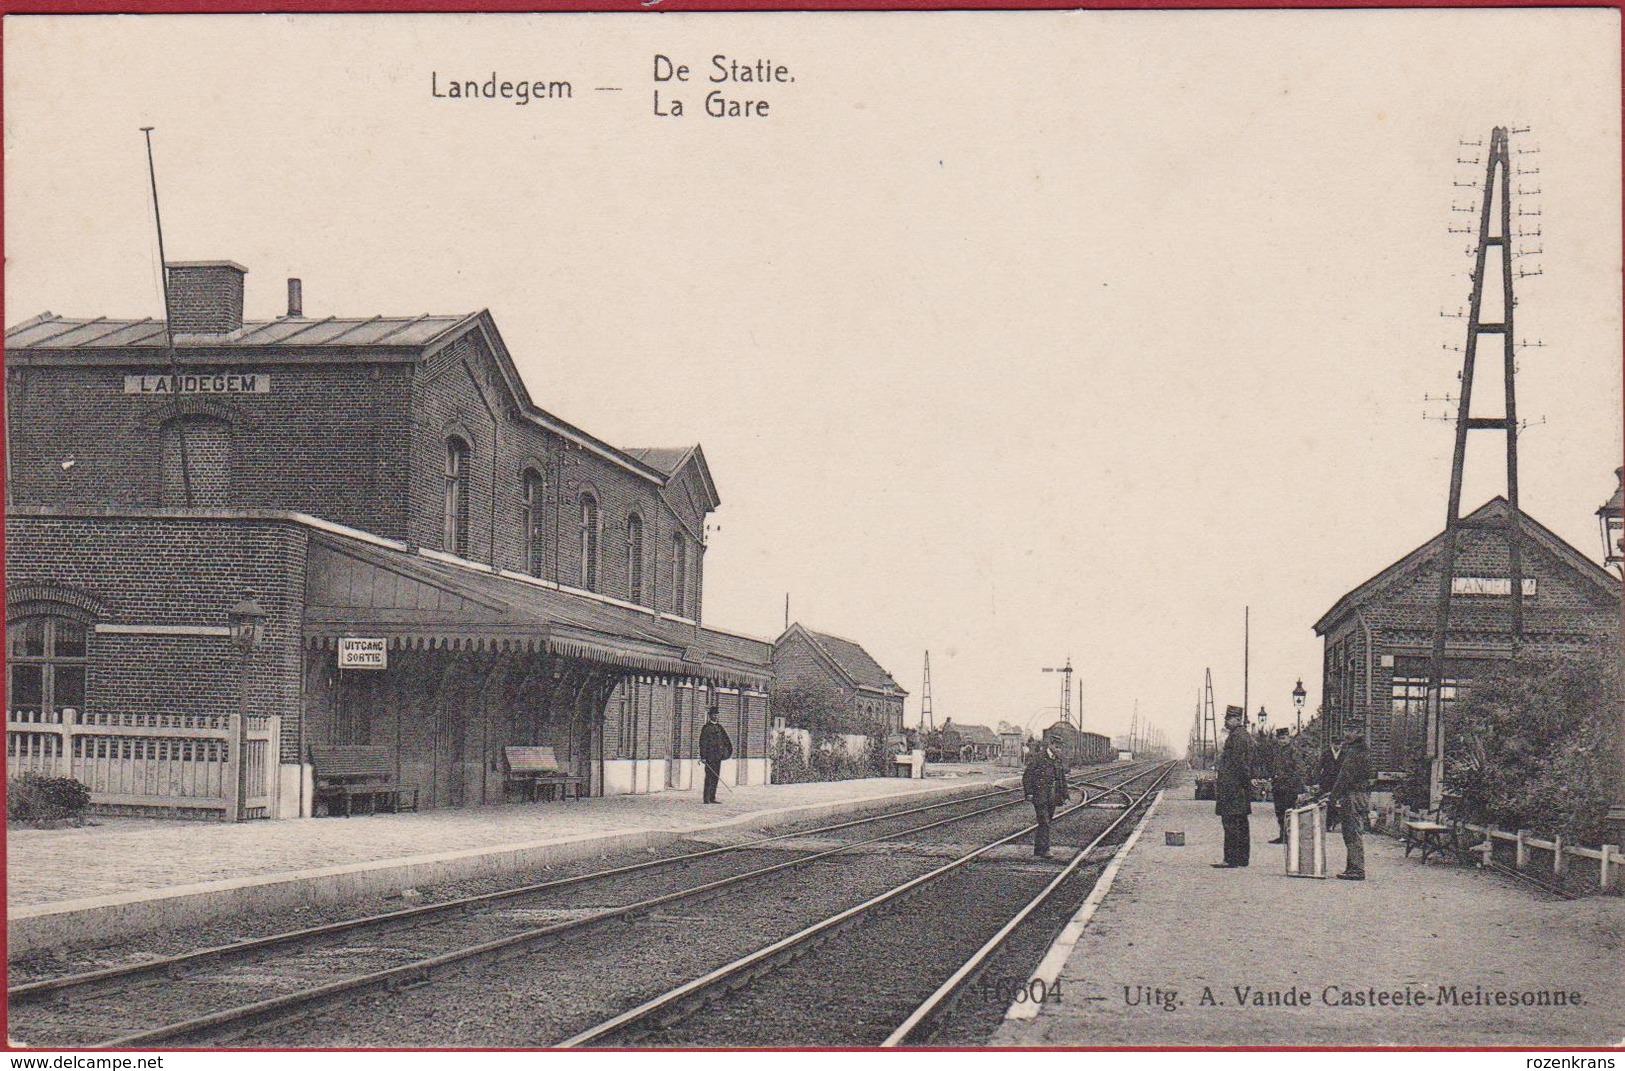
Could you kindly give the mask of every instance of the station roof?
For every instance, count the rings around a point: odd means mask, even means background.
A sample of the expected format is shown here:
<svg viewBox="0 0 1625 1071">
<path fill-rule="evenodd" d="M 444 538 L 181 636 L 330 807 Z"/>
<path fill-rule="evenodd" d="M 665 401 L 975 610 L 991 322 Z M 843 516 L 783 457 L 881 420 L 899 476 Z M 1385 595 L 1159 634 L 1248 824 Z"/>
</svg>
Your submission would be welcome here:
<svg viewBox="0 0 1625 1071">
<path fill-rule="evenodd" d="M 425 314 L 421 316 L 353 318 L 319 318 L 285 317 L 273 320 L 245 322 L 241 329 L 227 333 L 176 334 L 176 349 L 255 349 L 265 347 L 419 348 L 432 345 L 470 319 L 472 315 L 438 316 Z M 101 317 L 77 319 L 46 313 L 6 329 L 5 349 L 58 351 L 79 350 L 166 349 L 165 322 L 160 319 L 119 320 Z"/>
<path fill-rule="evenodd" d="M 676 472 L 682 465 L 694 448 L 690 447 L 662 448 L 626 447 L 624 452 L 655 469 L 669 475 Z"/>
<path fill-rule="evenodd" d="M 782 644 L 794 633 L 802 634 L 815 650 L 820 654 L 856 687 L 891 692 L 903 695 L 908 694 L 882 666 L 859 644 L 850 640 L 824 633 L 815 632 L 795 622 L 775 642 L 775 646 Z"/>
<path fill-rule="evenodd" d="M 565 589 L 551 583 L 493 570 L 431 552 L 396 548 L 324 529 L 311 535 L 304 618 L 306 641 L 332 647 L 340 636 L 386 636 L 393 647 L 539 651 L 604 663 L 635 671 L 698 678 L 765 688 L 771 680 L 769 643 L 709 628 L 642 608 Z"/>
<path fill-rule="evenodd" d="M 1348 612 L 1377 598 L 1394 582 L 1429 564 L 1443 553 L 1445 533 L 1441 533 L 1345 594 L 1313 625 L 1317 635 L 1326 635 Z M 1519 525 L 1526 540 L 1549 553 L 1584 584 L 1596 590 L 1599 595 L 1614 599 L 1620 598 L 1619 579 L 1524 512 L 1519 510 Z M 1505 520 L 1510 514 L 1510 505 L 1504 497 L 1497 495 L 1462 519 L 1480 524 Z"/>
</svg>

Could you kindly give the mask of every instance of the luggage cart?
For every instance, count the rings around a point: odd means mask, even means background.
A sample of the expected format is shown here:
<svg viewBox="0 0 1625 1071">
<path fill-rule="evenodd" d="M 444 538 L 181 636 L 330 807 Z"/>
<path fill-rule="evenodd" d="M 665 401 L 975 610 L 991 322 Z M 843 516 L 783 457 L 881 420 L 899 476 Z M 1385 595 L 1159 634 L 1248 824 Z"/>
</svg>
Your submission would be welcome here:
<svg viewBox="0 0 1625 1071">
<path fill-rule="evenodd" d="M 1326 804 L 1317 802 L 1290 809 L 1287 813 L 1287 830 L 1285 842 L 1285 869 L 1287 875 L 1323 879 L 1327 877 L 1326 856 Z"/>
</svg>

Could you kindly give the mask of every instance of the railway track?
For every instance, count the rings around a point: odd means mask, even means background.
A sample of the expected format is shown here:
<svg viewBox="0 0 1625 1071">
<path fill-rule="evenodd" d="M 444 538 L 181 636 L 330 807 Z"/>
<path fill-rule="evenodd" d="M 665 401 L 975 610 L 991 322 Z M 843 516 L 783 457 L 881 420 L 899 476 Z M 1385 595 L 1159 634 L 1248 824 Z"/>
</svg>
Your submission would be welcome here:
<svg viewBox="0 0 1625 1071">
<path fill-rule="evenodd" d="M 1161 764 L 1105 787 L 1063 813 L 1075 821 L 1091 814 L 1089 804 L 1118 794 L 1124 798 L 1123 809 L 1060 869 L 988 861 L 993 852 L 1031 832 L 1032 826 L 1001 838 L 643 1002 L 558 1043 L 563 1047 L 656 1045 L 679 1047 L 838 1044 L 893 1046 L 927 1043 L 952 1015 L 957 1003 L 997 964 L 1020 934 L 1030 947 L 1043 948 L 1092 886 L 1093 851 L 1121 831 L 1166 779 L 1173 765 Z M 1008 1003 L 1006 982 L 1027 985 L 1027 960 L 992 987 L 996 1014 Z M 1136 781 L 1144 784 L 1134 792 L 1122 791 Z"/>
<path fill-rule="evenodd" d="M 975 795 L 529 885 L 170 956 L 140 964 L 30 982 L 8 989 L 11 1036 L 32 1044 L 125 1047 L 229 1041 L 266 1024 L 296 1021 L 371 991 L 410 989 L 477 964 L 529 953 L 610 922 L 641 917 L 768 880 L 848 853 L 957 824 L 973 824 L 1022 803 L 1012 788 Z M 855 832 L 871 834 L 822 848 L 815 839 Z M 872 827 L 901 822 L 902 828 L 877 833 Z"/>
</svg>

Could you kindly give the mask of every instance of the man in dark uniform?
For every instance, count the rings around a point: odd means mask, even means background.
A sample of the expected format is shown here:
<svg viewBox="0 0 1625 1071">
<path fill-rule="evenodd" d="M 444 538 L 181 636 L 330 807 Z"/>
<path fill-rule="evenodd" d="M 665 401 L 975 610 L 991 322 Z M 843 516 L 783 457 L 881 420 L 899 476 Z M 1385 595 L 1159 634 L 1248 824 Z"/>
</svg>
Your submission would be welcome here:
<svg viewBox="0 0 1625 1071">
<path fill-rule="evenodd" d="M 1328 742 L 1323 749 L 1319 761 L 1319 767 L 1318 778 L 1316 783 L 1317 791 L 1323 795 L 1328 792 L 1336 777 L 1338 762 L 1338 754 L 1334 749 L 1332 744 Z"/>
<path fill-rule="evenodd" d="M 1228 707 L 1225 718 L 1226 738 L 1218 763 L 1215 812 L 1221 817 L 1224 830 L 1224 862 L 1211 864 L 1216 868 L 1232 868 L 1247 867 L 1250 855 L 1251 766 L 1251 738 L 1245 727 L 1245 713 L 1241 708 Z"/>
<path fill-rule="evenodd" d="M 1346 869 L 1336 877 L 1346 880 L 1365 880 L 1363 841 L 1362 835 L 1369 815 L 1369 792 L 1372 774 L 1365 738 L 1364 722 L 1350 721 L 1344 725 L 1343 745 L 1334 780 L 1326 793 L 1339 820 L 1346 851 Z"/>
<path fill-rule="evenodd" d="M 1050 825 L 1056 806 L 1067 799 L 1068 791 L 1065 766 L 1047 743 L 1039 742 L 1033 748 L 1023 775 L 1023 791 L 1034 806 L 1037 826 L 1034 837 L 1034 855 L 1040 858 L 1050 858 Z"/>
<path fill-rule="evenodd" d="M 1271 791 L 1280 834 L 1268 843 L 1277 844 L 1284 843 L 1286 830 L 1285 820 L 1287 812 L 1296 804 L 1298 797 L 1305 789 L 1299 770 L 1296 753 L 1289 730 L 1285 727 L 1276 730 L 1273 755 Z"/>
<path fill-rule="evenodd" d="M 731 757 L 733 750 L 731 740 L 718 719 L 718 708 L 714 705 L 709 707 L 706 721 L 700 733 L 699 746 L 700 755 L 705 771 L 703 803 L 714 804 L 718 802 L 716 796 L 722 762 Z"/>
</svg>

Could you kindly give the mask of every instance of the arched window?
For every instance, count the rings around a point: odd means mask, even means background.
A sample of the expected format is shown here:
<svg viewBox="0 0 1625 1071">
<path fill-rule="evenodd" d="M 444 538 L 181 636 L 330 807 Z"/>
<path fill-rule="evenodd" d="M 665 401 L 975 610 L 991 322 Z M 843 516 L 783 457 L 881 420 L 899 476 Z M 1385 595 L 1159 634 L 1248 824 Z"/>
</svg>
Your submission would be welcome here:
<svg viewBox="0 0 1625 1071">
<path fill-rule="evenodd" d="M 627 541 L 626 545 L 627 565 L 628 598 L 631 602 L 641 604 L 643 600 L 643 568 L 644 546 L 643 523 L 639 514 L 633 513 L 627 517 Z"/>
<path fill-rule="evenodd" d="M 680 616 L 686 616 L 687 608 L 687 554 L 686 541 L 681 533 L 674 533 L 671 540 L 672 586 L 671 612 Z"/>
<path fill-rule="evenodd" d="M 446 440 L 444 479 L 444 525 L 442 550 L 466 557 L 469 547 L 469 521 L 468 476 L 470 449 L 469 444 L 460 437 L 452 436 Z"/>
<path fill-rule="evenodd" d="M 525 570 L 533 576 L 545 576 L 547 542 L 546 537 L 546 489 L 544 477 L 536 469 L 527 469 L 523 475 L 523 537 Z"/>
<path fill-rule="evenodd" d="M 167 420 L 161 427 L 162 471 L 163 475 L 162 502 L 165 507 L 222 507 L 230 505 L 232 459 L 229 429 L 225 422 L 207 417 L 188 416 Z"/>
<path fill-rule="evenodd" d="M 57 616 L 33 616 L 12 621 L 7 624 L 7 677 L 8 719 L 21 722 L 60 722 L 63 709 L 84 710 L 88 627 L 79 621 Z"/>
<path fill-rule="evenodd" d="M 591 493 L 583 493 L 580 497 L 580 585 L 586 591 L 598 590 L 598 560 L 599 518 L 597 501 Z"/>
</svg>

